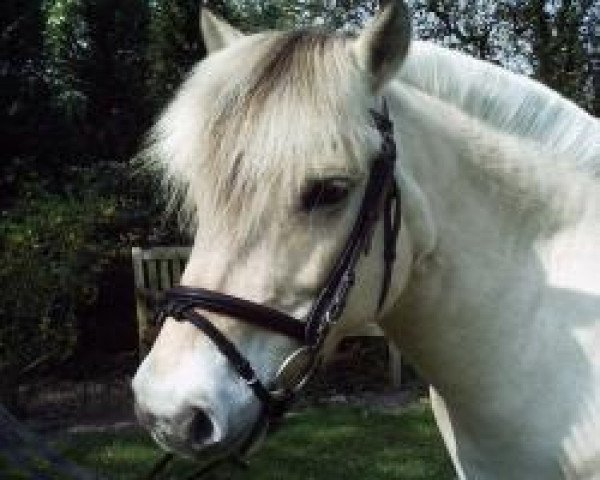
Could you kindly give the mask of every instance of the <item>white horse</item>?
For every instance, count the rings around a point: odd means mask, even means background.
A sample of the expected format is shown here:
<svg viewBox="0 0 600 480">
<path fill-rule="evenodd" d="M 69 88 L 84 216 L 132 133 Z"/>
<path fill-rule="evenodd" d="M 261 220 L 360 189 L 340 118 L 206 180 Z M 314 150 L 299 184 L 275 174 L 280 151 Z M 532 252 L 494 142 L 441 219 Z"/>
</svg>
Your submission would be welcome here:
<svg viewBox="0 0 600 480">
<path fill-rule="evenodd" d="M 356 286 L 330 344 L 364 322 L 377 321 L 431 385 L 431 407 L 460 479 L 535 480 L 600 478 L 600 180 L 600 122 L 542 85 L 492 65 L 427 43 L 411 42 L 407 6 L 393 0 L 356 39 L 318 32 L 269 32 L 246 37 L 205 10 L 201 23 L 210 55 L 195 68 L 154 129 L 149 152 L 191 220 L 196 242 L 181 283 L 232 294 L 302 318 L 310 309 L 342 247 L 357 214 L 369 168 L 381 142 L 369 112 L 387 98 L 398 144 L 397 184 L 402 194 L 402 224 L 391 291 L 381 315 L 375 315 L 382 273 L 381 226 L 376 231 L 371 254 L 359 261 Z M 168 319 L 133 382 L 139 416 L 162 447 L 204 461 L 226 454 L 248 434 L 258 416 L 259 401 L 209 339 L 191 324 Z M 250 361 L 264 384 L 269 382 L 296 342 L 225 316 L 206 313 L 207 317 Z"/>
</svg>

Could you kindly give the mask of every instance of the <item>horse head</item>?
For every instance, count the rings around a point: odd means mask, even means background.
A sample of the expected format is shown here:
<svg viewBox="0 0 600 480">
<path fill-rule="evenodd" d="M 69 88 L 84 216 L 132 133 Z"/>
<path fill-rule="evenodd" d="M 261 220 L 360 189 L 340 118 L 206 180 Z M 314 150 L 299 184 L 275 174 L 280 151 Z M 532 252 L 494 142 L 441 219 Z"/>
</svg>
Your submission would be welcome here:
<svg viewBox="0 0 600 480">
<path fill-rule="evenodd" d="M 410 240 L 402 229 L 397 241 L 400 214 L 394 177 L 396 146 L 389 114 L 381 106 L 387 83 L 398 72 L 410 44 L 410 22 L 406 4 L 392 0 L 356 38 L 310 30 L 262 33 L 246 36 L 205 9 L 200 22 L 209 56 L 197 65 L 153 129 L 148 153 L 189 221 L 194 237 L 193 250 L 181 280 L 183 291 L 174 297 L 154 346 L 133 379 L 137 415 L 161 447 L 203 461 L 220 458 L 255 443 L 273 386 L 299 362 L 300 377 L 291 388 L 297 389 L 314 365 L 346 332 L 385 313 L 406 280 L 410 259 Z M 251 322 L 243 307 L 253 310 Z M 389 264 L 395 255 L 397 259 L 393 271 Z"/>
</svg>

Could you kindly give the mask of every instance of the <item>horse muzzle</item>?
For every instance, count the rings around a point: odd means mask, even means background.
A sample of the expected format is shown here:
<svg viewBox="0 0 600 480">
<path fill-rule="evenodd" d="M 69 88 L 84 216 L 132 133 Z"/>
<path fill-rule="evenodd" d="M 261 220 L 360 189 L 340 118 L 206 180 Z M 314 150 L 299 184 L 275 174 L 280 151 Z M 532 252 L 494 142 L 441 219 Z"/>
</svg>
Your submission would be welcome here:
<svg viewBox="0 0 600 480">
<path fill-rule="evenodd" d="M 154 440 L 165 450 L 175 452 L 184 456 L 196 458 L 199 454 L 204 455 L 210 452 L 217 453 L 222 449 L 226 449 L 226 428 L 221 420 L 208 408 L 189 406 L 181 408 L 178 412 L 171 415 L 156 415 L 136 401 L 135 410 L 139 422 L 151 435 Z"/>
</svg>

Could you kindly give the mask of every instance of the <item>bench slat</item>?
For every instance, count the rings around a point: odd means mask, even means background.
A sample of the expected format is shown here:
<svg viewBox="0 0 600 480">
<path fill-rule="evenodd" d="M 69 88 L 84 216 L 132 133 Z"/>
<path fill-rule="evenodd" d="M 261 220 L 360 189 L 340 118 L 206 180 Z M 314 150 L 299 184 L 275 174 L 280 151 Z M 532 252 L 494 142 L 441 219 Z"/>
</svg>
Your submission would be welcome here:
<svg viewBox="0 0 600 480">
<path fill-rule="evenodd" d="M 145 267 L 146 266 L 148 274 L 148 281 L 147 288 L 154 290 L 160 290 L 159 285 L 158 274 L 157 270 L 158 264 L 157 260 L 154 259 L 144 262 Z"/>
<path fill-rule="evenodd" d="M 179 284 L 182 272 L 181 263 L 180 259 L 176 258 L 172 263 L 172 265 L 173 287 Z"/>
<path fill-rule="evenodd" d="M 162 290 L 166 290 L 172 287 L 173 285 L 170 274 L 169 269 L 169 264 L 172 263 L 172 259 L 167 261 L 166 259 L 158 261 L 158 265 L 160 270 L 160 282 Z"/>
</svg>

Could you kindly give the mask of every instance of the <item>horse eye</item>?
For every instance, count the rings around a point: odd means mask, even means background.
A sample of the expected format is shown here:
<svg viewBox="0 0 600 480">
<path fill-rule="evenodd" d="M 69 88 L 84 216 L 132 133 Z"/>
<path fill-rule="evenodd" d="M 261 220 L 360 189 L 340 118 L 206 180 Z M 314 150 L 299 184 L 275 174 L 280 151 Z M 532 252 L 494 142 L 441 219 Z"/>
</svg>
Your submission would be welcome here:
<svg viewBox="0 0 600 480">
<path fill-rule="evenodd" d="M 339 178 L 337 179 L 327 179 L 311 181 L 307 188 L 303 193 L 301 199 L 301 209 L 306 212 L 312 211 L 319 208 L 333 206 L 339 204 L 348 197 L 350 190 L 350 183 L 348 179 Z"/>
</svg>

